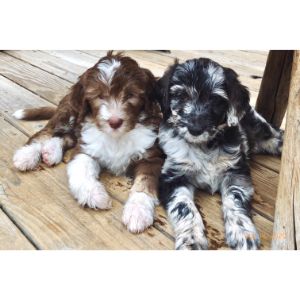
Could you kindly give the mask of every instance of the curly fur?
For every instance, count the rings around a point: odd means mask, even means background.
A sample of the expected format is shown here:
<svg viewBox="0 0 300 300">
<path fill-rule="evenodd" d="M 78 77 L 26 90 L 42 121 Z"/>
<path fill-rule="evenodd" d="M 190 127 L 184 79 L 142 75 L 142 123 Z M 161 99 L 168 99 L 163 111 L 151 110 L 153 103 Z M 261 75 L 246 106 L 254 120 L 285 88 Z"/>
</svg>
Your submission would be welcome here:
<svg viewBox="0 0 300 300">
<path fill-rule="evenodd" d="M 220 192 L 222 198 L 226 237 L 227 244 L 234 249 L 257 249 L 260 244 L 259 235 L 251 219 L 250 206 L 253 191 L 248 160 L 250 153 L 266 153 L 280 155 L 283 135 L 282 131 L 274 128 L 263 119 L 249 104 L 249 91 L 239 82 L 237 74 L 232 70 L 224 67 L 209 59 L 201 58 L 186 61 L 180 65 L 177 61 L 168 69 L 160 80 L 161 102 L 163 117 L 159 133 L 159 143 L 167 157 L 165 161 L 160 179 L 160 199 L 166 210 L 175 232 L 176 240 L 176 249 L 206 249 L 207 245 L 202 219 L 193 201 L 194 188 L 200 188 L 211 193 Z"/>
</svg>

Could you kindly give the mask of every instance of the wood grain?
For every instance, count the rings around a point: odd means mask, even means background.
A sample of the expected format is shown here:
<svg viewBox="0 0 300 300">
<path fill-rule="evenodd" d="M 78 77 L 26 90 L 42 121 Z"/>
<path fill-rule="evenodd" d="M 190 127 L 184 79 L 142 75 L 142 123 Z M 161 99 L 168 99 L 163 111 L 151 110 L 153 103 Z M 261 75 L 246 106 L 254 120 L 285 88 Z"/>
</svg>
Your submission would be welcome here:
<svg viewBox="0 0 300 300">
<path fill-rule="evenodd" d="M 34 250 L 35 248 L 26 238 L 21 232 L 15 225 L 1 209 L 0 211 L 0 250 Z M 6 197 L 5 193 L 0 184 L 0 199 Z"/>
<path fill-rule="evenodd" d="M 283 150 L 277 197 L 276 202 L 276 206 L 272 245 L 272 249 L 300 249 L 300 241 L 299 237 L 300 231 L 300 212 L 299 208 L 300 194 L 300 137 L 300 51 L 295 51 L 293 59 L 293 63 L 290 88 L 289 93 L 287 120 Z"/>
<path fill-rule="evenodd" d="M 99 54 L 100 55 L 96 57 L 79 51 L 71 50 L 43 50 L 45 51 L 41 51 L 62 59 L 70 63 L 81 66 L 87 68 L 92 67 L 101 57 L 105 55 L 107 51 L 100 50 Z"/>
<path fill-rule="evenodd" d="M 72 84 L 69 82 L 31 65 L 21 60 L 17 59 L 2 52 L 0 52 L 0 73 L 7 78 L 16 83 L 38 95 L 52 103 L 57 104 L 67 93 Z"/>
<path fill-rule="evenodd" d="M 0 113 L 16 127 L 27 134 L 27 135 L 31 135 L 36 132 L 43 128 L 47 121 L 38 121 L 32 122 L 16 120 L 12 115 L 15 111 L 19 109 L 36 107 L 45 106 L 50 106 L 54 107 L 54 105 L 45 100 L 22 87 L 8 79 L 0 75 Z"/>
<path fill-rule="evenodd" d="M 278 180 L 278 173 L 275 172 L 255 162 L 251 162 L 251 174 L 254 187 L 254 195 L 252 203 L 252 207 L 256 212 L 270 220 L 274 221 L 275 201 L 277 192 Z"/>
<path fill-rule="evenodd" d="M 20 51 L 10 50 L 4 52 L 8 54 L 23 61 L 27 62 L 32 65 L 48 72 L 70 82 L 74 83 L 78 80 L 78 76 L 82 74 L 87 68 L 67 61 L 58 57 L 49 54 L 45 52 L 33 50 L 34 51 Z"/>
<path fill-rule="evenodd" d="M 280 127 L 286 111 L 287 104 L 289 92 L 289 86 L 290 78 L 293 56 L 293 51 L 283 51 L 273 50 L 269 52 L 266 66 L 260 88 L 259 93 L 256 104 L 256 109 L 265 119 L 276 127 Z"/>
<path fill-rule="evenodd" d="M 254 155 L 251 159 L 251 160 L 256 162 L 261 165 L 279 174 L 281 162 L 281 158 L 276 156 L 264 155 Z"/>
</svg>

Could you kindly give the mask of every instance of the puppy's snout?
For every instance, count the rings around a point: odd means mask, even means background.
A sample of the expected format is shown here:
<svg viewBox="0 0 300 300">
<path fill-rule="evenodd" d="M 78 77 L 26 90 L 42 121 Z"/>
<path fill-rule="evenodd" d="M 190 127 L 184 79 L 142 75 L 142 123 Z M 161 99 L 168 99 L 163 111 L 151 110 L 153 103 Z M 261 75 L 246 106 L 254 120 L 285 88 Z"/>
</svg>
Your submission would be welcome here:
<svg viewBox="0 0 300 300">
<path fill-rule="evenodd" d="M 195 126 L 193 127 L 188 127 L 188 130 L 190 134 L 194 136 L 198 136 L 202 134 L 203 133 L 203 129 Z"/>
<path fill-rule="evenodd" d="M 116 129 L 120 127 L 121 127 L 121 126 L 123 123 L 123 119 L 116 117 L 112 117 L 110 118 L 109 118 L 108 122 L 111 128 Z"/>
<path fill-rule="evenodd" d="M 204 123 L 204 120 L 203 122 L 201 117 L 201 121 L 197 120 L 193 120 L 189 126 L 188 127 L 188 131 L 194 136 L 198 136 L 202 134 L 206 129 L 207 131 L 207 124 Z"/>
</svg>

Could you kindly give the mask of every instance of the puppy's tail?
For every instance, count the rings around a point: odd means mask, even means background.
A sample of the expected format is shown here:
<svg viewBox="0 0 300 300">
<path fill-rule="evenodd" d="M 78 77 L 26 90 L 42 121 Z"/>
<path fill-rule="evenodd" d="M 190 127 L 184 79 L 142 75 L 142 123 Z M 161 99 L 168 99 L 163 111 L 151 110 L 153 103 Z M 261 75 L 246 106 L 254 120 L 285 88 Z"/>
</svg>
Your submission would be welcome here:
<svg viewBox="0 0 300 300">
<path fill-rule="evenodd" d="M 35 108 L 21 109 L 14 112 L 13 115 L 16 119 L 23 120 L 49 120 L 54 114 L 56 110 L 56 108 L 52 107 L 42 107 L 38 108 Z"/>
</svg>

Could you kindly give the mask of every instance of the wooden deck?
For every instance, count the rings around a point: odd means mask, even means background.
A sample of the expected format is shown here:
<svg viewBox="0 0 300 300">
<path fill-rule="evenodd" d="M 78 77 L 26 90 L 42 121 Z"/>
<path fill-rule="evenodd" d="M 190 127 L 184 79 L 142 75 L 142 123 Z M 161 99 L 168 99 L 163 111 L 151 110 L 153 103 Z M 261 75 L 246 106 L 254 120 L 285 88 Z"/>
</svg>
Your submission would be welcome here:
<svg viewBox="0 0 300 300">
<path fill-rule="evenodd" d="M 53 168 L 40 167 L 36 172 L 20 173 L 12 165 L 13 152 L 24 143 L 28 137 L 44 126 L 45 121 L 29 122 L 15 120 L 11 115 L 16 109 L 34 106 L 57 105 L 80 74 L 95 63 L 106 51 L 2 51 L 0 55 L 0 235 L 0 249 L 173 249 L 174 245 L 173 233 L 162 207 L 157 207 L 155 224 L 144 233 L 136 235 L 129 233 L 121 223 L 122 210 L 131 184 L 129 179 L 104 174 L 100 177 L 113 199 L 113 208 L 109 211 L 97 211 L 79 207 L 68 191 L 65 163 Z M 255 104 L 268 52 L 260 51 L 174 51 L 170 54 L 152 51 L 125 51 L 143 66 L 149 68 L 156 76 L 160 76 L 176 56 L 181 60 L 202 56 L 211 58 L 224 65 L 232 68 L 240 75 L 241 81 L 251 90 L 251 105 Z M 275 202 L 280 162 L 279 158 L 264 156 L 256 156 L 251 163 L 255 192 L 253 203 L 253 219 L 260 233 L 263 249 L 270 249 L 273 226 Z M 206 225 L 210 249 L 227 249 L 224 240 L 224 230 L 219 195 L 213 196 L 199 191 L 196 201 Z"/>
</svg>

